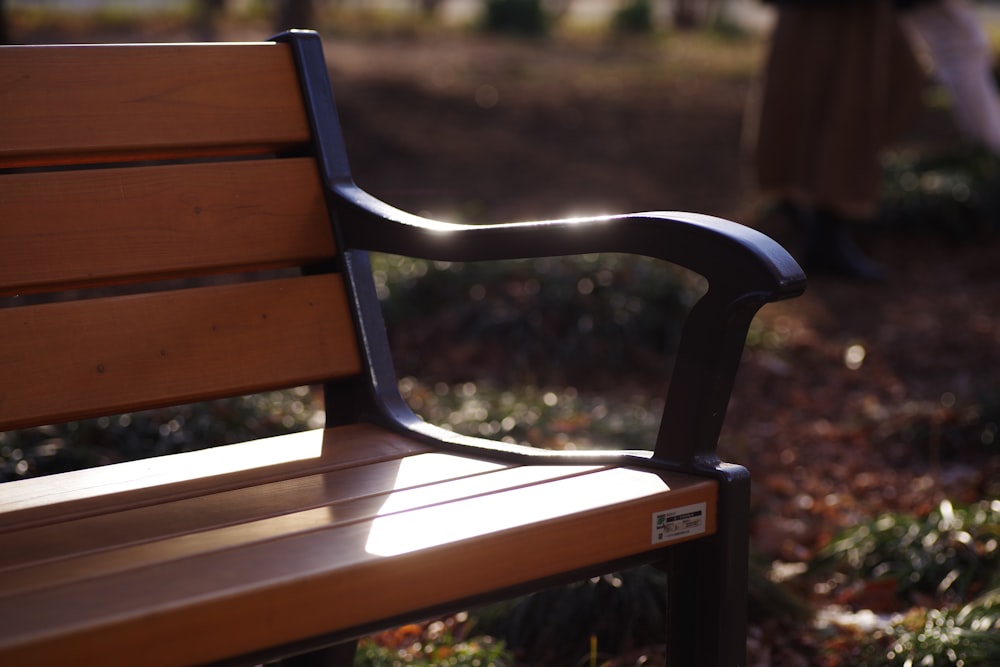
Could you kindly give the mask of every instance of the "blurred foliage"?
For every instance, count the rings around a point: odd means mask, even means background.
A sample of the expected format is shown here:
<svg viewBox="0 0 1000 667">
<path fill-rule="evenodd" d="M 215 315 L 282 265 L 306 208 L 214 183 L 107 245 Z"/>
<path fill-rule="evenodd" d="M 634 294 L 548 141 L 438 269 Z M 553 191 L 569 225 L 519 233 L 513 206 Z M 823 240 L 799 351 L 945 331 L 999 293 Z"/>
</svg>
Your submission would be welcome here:
<svg viewBox="0 0 1000 667">
<path fill-rule="evenodd" d="M 707 27 L 707 31 L 710 36 L 714 36 L 719 41 L 743 44 L 754 41 L 756 37 L 753 30 L 733 19 L 724 13 L 720 13 L 716 18 L 709 23 Z"/>
<path fill-rule="evenodd" d="M 883 165 L 883 221 L 890 225 L 931 231 L 956 240 L 962 240 L 982 234 L 1000 231 L 1000 158 L 985 148 L 974 146 L 963 146 L 956 149 L 941 151 L 898 151 L 888 154 Z"/>
<path fill-rule="evenodd" d="M 888 513 L 850 528 L 836 536 L 817 556 L 810 566 L 814 572 L 839 572 L 853 579 L 875 580 L 890 583 L 899 599 L 912 603 L 940 600 L 955 603 L 964 602 L 988 588 L 1000 585 L 1000 500 L 986 500 L 968 506 L 956 507 L 947 499 L 927 516 L 920 518 L 898 513 Z"/>
<path fill-rule="evenodd" d="M 626 370 L 666 381 L 685 315 L 706 287 L 698 275 L 641 256 L 595 255 L 496 262 L 459 263 L 433 262 L 386 255 L 373 256 L 374 276 L 401 375 L 419 375 L 423 381 L 479 379 L 485 369 L 500 383 L 520 385 L 565 385 L 605 383 L 619 387 L 621 373 Z"/>
<path fill-rule="evenodd" d="M 52 31 L 57 33 L 102 34 L 113 33 L 139 35 L 151 25 L 156 25 L 159 30 L 181 29 L 193 22 L 194 5 L 182 4 L 153 10 L 127 3 L 97 4 L 86 11 L 66 11 L 40 3 L 19 4 L 6 10 L 9 36 L 13 43 L 19 43 L 18 37 L 21 32 Z"/>
<path fill-rule="evenodd" d="M 294 389 L 119 415 L 0 433 L 0 482 L 229 444 L 322 426 L 325 416 L 316 396 L 308 386 Z"/>
<path fill-rule="evenodd" d="M 483 22 L 484 30 L 493 33 L 526 37 L 542 37 L 549 31 L 550 21 L 541 0 L 486 0 L 484 9 Z"/>
<path fill-rule="evenodd" d="M 652 567 L 643 567 L 590 579 L 576 583 L 543 591 L 475 611 L 479 628 L 503 639 L 516 656 L 531 656 L 533 665 L 565 665 L 586 664 L 591 652 L 591 638 L 595 636 L 597 649 L 602 657 L 620 654 L 635 648 L 663 641 L 666 578 L 664 573 Z"/>
<path fill-rule="evenodd" d="M 431 387 L 412 377 L 406 377 L 400 384 L 402 395 L 413 410 L 425 420 L 464 435 L 482 437 L 552 449 L 585 449 L 606 448 L 629 449 L 652 449 L 657 434 L 663 404 L 661 400 L 642 395 L 624 396 L 607 396 L 581 395 L 573 387 L 550 391 L 529 385 L 518 392 L 498 389 L 489 382 L 452 384 L 438 382 Z"/>
<path fill-rule="evenodd" d="M 473 624 L 469 622 L 467 613 L 456 615 L 423 623 L 406 625 L 369 636 L 359 641 L 354 666 L 360 667 L 510 667 L 514 665 L 513 657 L 502 643 L 486 635 L 471 637 L 466 636 Z"/>
<path fill-rule="evenodd" d="M 645 258 L 620 255 L 598 255 L 482 263 L 431 262 L 387 255 L 373 256 L 373 270 L 401 380 L 400 390 L 413 410 L 427 421 L 466 434 L 559 449 L 607 447 L 650 449 L 655 440 L 674 353 L 684 316 L 704 289 L 704 283 L 691 273 Z M 625 372 L 646 382 L 629 390 L 620 377 Z"/>
<path fill-rule="evenodd" d="M 632 0 L 615 11 L 612 17 L 612 28 L 616 33 L 637 35 L 642 34 L 650 34 L 654 31 L 652 6 L 649 0 Z"/>
<path fill-rule="evenodd" d="M 805 597 L 798 589 L 798 583 L 791 576 L 779 576 L 774 562 L 760 554 L 751 546 L 748 581 L 749 589 L 749 617 L 752 622 L 760 622 L 767 619 L 777 619 L 787 624 L 802 625 L 810 622 L 813 617 L 813 611 Z"/>
<path fill-rule="evenodd" d="M 885 451 L 888 456 L 901 462 L 925 461 L 935 465 L 951 462 L 976 462 L 1000 453 L 1000 397 L 994 388 L 981 390 L 973 401 L 959 402 L 953 394 L 945 394 L 940 401 L 905 401 L 884 409 L 875 410 L 865 416 L 873 426 L 872 440 Z"/>
<path fill-rule="evenodd" d="M 635 664 L 659 664 L 649 660 L 661 652 L 664 639 L 667 575 L 653 566 L 642 566 L 535 593 L 472 611 L 477 629 L 502 638 L 516 656 L 530 656 L 532 665 L 545 666 L 584 665 L 595 650 L 601 665 L 612 656 L 634 656 Z M 770 563 L 754 556 L 750 562 L 750 619 L 752 623 L 774 617 L 790 625 L 807 623 L 811 617 L 806 603 L 788 587 L 770 577 Z"/>
<path fill-rule="evenodd" d="M 1000 588 L 995 588 L 963 606 L 940 609 L 918 608 L 894 619 L 888 627 L 881 629 L 864 642 L 862 666 L 897 667 L 986 667 L 1000 665 Z"/>
</svg>

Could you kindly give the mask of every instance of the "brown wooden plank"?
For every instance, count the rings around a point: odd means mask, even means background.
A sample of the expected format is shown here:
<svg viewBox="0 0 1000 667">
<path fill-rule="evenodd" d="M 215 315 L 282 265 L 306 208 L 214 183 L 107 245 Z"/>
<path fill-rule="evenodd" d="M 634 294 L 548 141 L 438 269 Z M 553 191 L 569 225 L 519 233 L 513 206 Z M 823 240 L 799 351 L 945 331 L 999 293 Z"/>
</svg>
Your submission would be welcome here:
<svg viewBox="0 0 1000 667">
<path fill-rule="evenodd" d="M 295 266 L 333 256 L 334 248 L 316 164 L 310 158 L 14 174 L 0 176 L 0 245 L 4 250 L 4 260 L 0 265 L 0 295 L 130 280 L 147 280 L 238 269 Z"/>
<path fill-rule="evenodd" d="M 445 454 L 425 454 L 398 461 L 386 461 L 319 475 L 315 475 L 81 520 L 70 524 L 59 523 L 15 533 L 5 537 L 5 554 L 0 557 L 3 576 L 9 583 L 0 590 L 0 597 L 117 573 L 129 569 L 150 566 L 222 550 L 231 550 L 263 541 L 370 520 L 383 512 L 399 512 L 532 484 L 548 483 L 594 470 L 593 466 L 537 466 L 515 467 Z M 413 461 L 425 470 L 417 489 L 400 478 L 400 469 Z M 391 494 L 393 510 L 386 504 Z"/>
<path fill-rule="evenodd" d="M 137 508 L 288 479 L 304 475 L 352 468 L 362 464 L 374 464 L 429 451 L 426 445 L 368 424 L 356 424 L 334 428 L 320 429 L 200 450 L 0 484 L 0 534 L 109 513 L 124 512 Z"/>
<path fill-rule="evenodd" d="M 657 549 L 650 536 L 654 513 L 705 502 L 705 535 L 714 532 L 716 483 L 679 475 L 660 476 L 636 471 L 598 468 L 590 472 L 473 496 L 469 488 L 457 489 L 452 502 L 394 506 L 391 492 L 372 520 L 339 522 L 339 505 L 331 505 L 326 516 L 315 514 L 248 527 L 261 532 L 239 547 L 212 549 L 195 556 L 187 552 L 175 559 L 102 576 L 84 577 L 66 585 L 0 597 L 0 613 L 10 620 L 0 634 L 0 659 L 20 664 L 60 664 L 72 657 L 76 664 L 142 658 L 145 664 L 191 664 L 298 639 L 436 605 L 454 603 L 469 596 Z M 175 641 L 210 626 L 213 632 L 199 634 L 200 642 Z M 330 604 L 336 600 L 351 600 L 350 604 Z"/>
<path fill-rule="evenodd" d="M 513 482 L 501 475 L 483 475 L 508 467 L 498 463 L 438 453 L 425 453 L 412 456 L 357 462 L 353 466 L 266 483 L 123 510 L 113 503 L 102 514 L 66 522 L 54 517 L 52 523 L 6 534 L 0 557 L 0 572 L 19 569 L 37 570 L 41 563 L 50 563 L 52 577 L 42 577 L 41 582 L 48 586 L 65 574 L 63 560 L 91 555 L 95 561 L 110 561 L 101 551 L 124 550 L 139 553 L 135 546 L 155 542 L 145 558 L 163 560 L 172 557 L 164 543 L 172 538 L 215 530 L 217 536 L 183 546 L 183 553 L 230 547 L 253 539 L 262 531 L 253 525 L 286 516 L 295 531 L 295 514 L 312 515 L 312 510 L 336 505 L 336 522 L 365 519 L 375 515 L 362 500 L 375 495 L 379 509 L 385 500 L 379 496 L 396 489 L 397 503 L 406 502 L 410 506 L 432 504 L 436 500 L 413 488 L 428 485 L 451 498 L 457 493 L 456 484 L 443 482 L 471 478 L 475 493 L 484 493 L 493 488 L 508 488 Z M 557 469 L 537 467 L 514 468 L 522 483 L 577 473 L 582 469 L 566 465 Z M 129 555 L 117 567 L 141 565 L 144 557 Z M 400 478 L 401 467 L 411 470 L 416 466 L 420 471 L 419 477 Z M 27 577 L 13 575 L 12 587 L 25 586 Z M 270 537 L 282 534 L 278 529 L 267 529 Z M 331 515 L 321 526 L 331 525 L 335 519 Z M 0 595 L 11 593 L 11 586 L 5 586 Z M 231 528 L 224 536 L 219 528 Z M 249 527 L 245 536 L 240 526 Z"/>
<path fill-rule="evenodd" d="M 308 384 L 360 372 L 361 366 L 341 278 L 335 274 L 23 307 L 0 309 L 0 331 L 4 331 L 4 344 L 0 350 L 0 365 L 5 371 L 0 383 L 0 429 L 7 429 L 256 392 L 271 388 Z"/>
<path fill-rule="evenodd" d="M 69 163 L 82 161 L 272 152 L 309 141 L 309 131 L 289 46 L 282 44 L 203 44 L 30 46 L 0 48 L 0 167 Z"/>
</svg>

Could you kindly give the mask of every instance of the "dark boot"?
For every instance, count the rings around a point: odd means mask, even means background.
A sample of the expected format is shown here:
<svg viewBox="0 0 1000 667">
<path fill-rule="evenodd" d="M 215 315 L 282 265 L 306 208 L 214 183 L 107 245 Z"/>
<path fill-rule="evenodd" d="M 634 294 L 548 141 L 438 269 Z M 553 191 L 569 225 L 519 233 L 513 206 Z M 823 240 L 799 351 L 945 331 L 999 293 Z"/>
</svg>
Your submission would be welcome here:
<svg viewBox="0 0 1000 667">
<path fill-rule="evenodd" d="M 849 222 L 830 211 L 801 209 L 798 218 L 801 223 L 804 236 L 804 243 L 802 257 L 803 268 L 808 272 L 826 273 L 846 278 L 871 282 L 881 282 L 887 278 L 887 273 L 881 265 L 866 256 L 857 245 L 853 237 Z"/>
</svg>

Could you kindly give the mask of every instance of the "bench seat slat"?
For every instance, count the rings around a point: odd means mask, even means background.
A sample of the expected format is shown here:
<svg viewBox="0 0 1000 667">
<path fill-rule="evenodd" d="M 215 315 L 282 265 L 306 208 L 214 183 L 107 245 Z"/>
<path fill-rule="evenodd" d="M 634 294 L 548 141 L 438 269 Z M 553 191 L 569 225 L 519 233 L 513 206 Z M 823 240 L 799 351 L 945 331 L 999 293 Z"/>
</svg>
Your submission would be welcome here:
<svg viewBox="0 0 1000 667">
<path fill-rule="evenodd" d="M 0 50 L 0 82 L 4 95 L 0 110 L 0 168 L 84 162 L 208 155 L 270 153 L 309 142 L 310 134 L 292 58 L 287 44 L 187 45 L 176 44 L 38 47 Z"/>
<path fill-rule="evenodd" d="M 128 510 L 117 510 L 67 523 L 61 522 L 22 530 L 4 537 L 4 548 L 0 555 L 0 573 L 30 564 L 62 559 L 113 548 L 117 549 L 221 527 L 285 517 L 335 504 L 342 508 L 346 503 L 363 500 L 388 477 L 395 477 L 401 466 L 399 459 L 368 461 L 322 474 L 307 475 Z M 443 454 L 426 453 L 410 457 L 403 466 L 420 466 L 424 473 L 420 480 L 413 480 L 410 484 L 440 484 L 448 479 L 475 477 L 471 483 L 484 490 L 502 482 L 478 477 L 484 473 L 503 468 L 501 464 L 466 458 L 460 460 L 466 464 L 460 468 L 453 463 L 456 459 Z M 363 503 L 351 511 L 357 511 L 359 520 L 366 517 Z M 531 480 L 533 472 L 528 468 L 519 473 Z M 337 521 L 345 521 L 345 514 L 339 509 Z M 571 475 L 574 470 L 567 466 L 563 471 Z M 6 586 L 0 596 L 11 591 Z"/>
<path fill-rule="evenodd" d="M 60 474 L 58 485 L 53 485 L 50 477 L 31 478 L 3 486 L 3 505 L 0 514 L 0 540 L 5 540 L 4 534 L 27 528 L 116 512 L 293 478 L 307 474 L 343 470 L 365 463 L 372 464 L 430 451 L 428 446 L 365 424 L 356 424 L 333 429 L 318 429 L 150 459 L 139 460 Z"/>
<path fill-rule="evenodd" d="M 432 606 L 456 603 L 472 595 L 655 549 L 650 537 L 653 512 L 706 502 L 706 533 L 714 532 L 716 483 L 683 475 L 594 466 L 517 466 L 470 462 L 460 456 L 437 454 L 432 459 L 416 456 L 370 464 L 358 462 L 350 489 L 342 489 L 339 481 L 323 478 L 319 495 L 304 493 L 299 511 L 261 518 L 261 507 L 250 502 L 242 521 L 232 513 L 206 519 L 200 530 L 165 530 L 164 540 L 131 542 L 128 533 L 161 510 L 155 507 L 110 514 L 100 531 L 110 546 L 96 551 L 87 544 L 76 557 L 72 543 L 61 561 L 48 561 L 5 572 L 6 579 L 23 578 L 29 582 L 0 596 L 0 614 L 9 619 L 0 652 L 17 664 L 104 661 L 108 664 L 141 653 L 153 664 L 186 664 L 224 657 L 232 652 L 275 645 Z M 174 509 L 197 513 L 201 503 L 211 515 L 220 501 L 237 511 L 240 490 L 181 501 Z M 325 476 L 305 475 L 307 487 Z M 194 642 L 175 641 L 193 633 L 201 638 Z M 205 625 L 222 614 L 226 624 Z M 48 586 L 42 578 L 51 574 L 59 579 Z M 232 559 L 230 549 L 238 545 L 241 557 Z M 340 429 L 328 429 L 326 437 L 335 439 Z M 115 655 L 106 655 L 106 645 L 116 645 Z M 152 644 L 160 647 L 154 654 L 142 650 Z"/>
<path fill-rule="evenodd" d="M 372 494 L 370 489 L 392 487 L 383 481 L 399 470 L 398 461 L 366 466 L 352 475 L 334 473 L 250 489 L 250 493 L 228 492 L 225 498 L 195 498 L 159 507 L 131 511 L 125 516 L 111 515 L 80 522 L 67 531 L 63 525 L 45 526 L 10 539 L 3 575 L 11 584 L 5 585 L 0 597 L 64 585 L 133 568 L 144 567 L 307 532 L 373 520 L 376 514 L 390 512 L 385 493 Z M 467 470 L 450 471 L 453 462 L 439 459 L 434 462 L 435 482 L 429 477 L 430 488 L 393 491 L 392 512 L 403 512 L 436 504 L 427 498 L 430 490 L 442 503 L 468 497 L 575 476 L 594 469 L 565 466 L 508 468 L 489 474 L 484 469 L 470 478 L 462 476 Z M 274 508 L 264 505 L 261 492 L 275 492 Z M 458 459 L 459 465 L 471 459 Z"/>
<path fill-rule="evenodd" d="M 5 376 L 0 392 L 0 430 L 257 392 L 278 387 L 303 385 L 359 373 L 361 365 L 341 277 L 324 275 L 0 309 L 0 328 L 5 338 L 0 357 Z M 48 359 L 44 368 L 37 367 L 39 358 Z"/>
<path fill-rule="evenodd" d="M 227 270 L 299 266 L 334 256 L 334 247 L 318 173 L 313 159 L 293 159 L 10 174 L 0 180 L 0 199 L 5 214 L 0 232 L 0 247 L 4 248 L 4 260 L 0 265 L 0 295 L 216 273 Z"/>
</svg>

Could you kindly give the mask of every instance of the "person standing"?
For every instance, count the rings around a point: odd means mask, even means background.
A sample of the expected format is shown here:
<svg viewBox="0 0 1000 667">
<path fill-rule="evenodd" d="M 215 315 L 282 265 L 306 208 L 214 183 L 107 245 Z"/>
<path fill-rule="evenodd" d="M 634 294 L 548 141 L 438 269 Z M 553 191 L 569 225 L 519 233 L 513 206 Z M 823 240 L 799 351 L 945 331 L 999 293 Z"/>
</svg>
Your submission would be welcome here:
<svg viewBox="0 0 1000 667">
<path fill-rule="evenodd" d="M 777 17 L 764 70 L 763 84 L 756 121 L 754 164 L 758 187 L 779 201 L 790 212 L 802 236 L 800 259 L 806 271 L 824 272 L 855 279 L 876 281 L 886 277 L 883 268 L 862 253 L 854 241 L 853 226 L 875 217 L 880 201 L 880 152 L 895 140 L 917 108 L 924 76 L 904 32 L 892 0 L 776 0 Z"/>
</svg>

